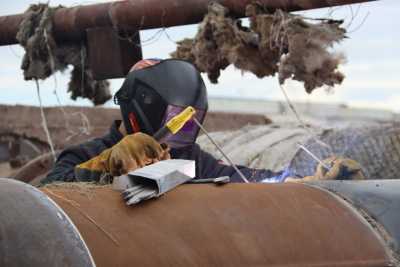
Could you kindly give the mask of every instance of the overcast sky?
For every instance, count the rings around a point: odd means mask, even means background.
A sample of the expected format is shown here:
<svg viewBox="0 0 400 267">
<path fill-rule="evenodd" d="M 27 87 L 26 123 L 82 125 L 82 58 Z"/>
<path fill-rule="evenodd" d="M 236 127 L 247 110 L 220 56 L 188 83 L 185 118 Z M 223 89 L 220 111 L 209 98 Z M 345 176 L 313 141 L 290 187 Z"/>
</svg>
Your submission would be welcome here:
<svg viewBox="0 0 400 267">
<path fill-rule="evenodd" d="M 302 85 L 296 82 L 290 82 L 285 85 L 291 99 L 297 101 L 344 103 L 351 106 L 382 108 L 400 111 L 400 59 L 399 38 L 400 21 L 398 17 L 400 13 L 400 0 L 383 0 L 364 4 L 331 9 L 325 9 L 303 12 L 308 16 L 318 17 L 330 14 L 334 19 L 345 19 L 350 38 L 335 48 L 346 54 L 348 62 L 341 68 L 346 76 L 344 83 L 328 92 L 320 88 L 309 95 L 302 89 Z M 34 83 L 24 81 L 20 66 L 21 58 L 24 52 L 18 45 L 0 47 L 0 89 L 2 93 L 0 103 L 7 104 L 21 104 L 38 105 L 38 100 Z M 282 101 L 283 97 L 276 78 L 257 79 L 253 74 L 243 74 L 239 71 L 229 67 L 222 75 L 217 85 L 210 84 L 205 76 L 210 96 L 220 96 L 273 99 Z M 167 58 L 176 46 L 174 42 L 186 37 L 195 36 L 197 25 L 178 27 L 166 29 L 170 39 L 164 34 L 154 42 L 144 44 L 143 51 L 145 57 Z M 65 74 L 56 74 L 57 84 L 52 77 L 41 83 L 41 91 L 43 103 L 48 106 L 58 104 L 54 91 L 56 89 L 60 97 L 62 104 L 75 105 L 90 105 L 89 101 L 81 99 L 77 101 L 70 100 L 66 92 L 69 76 L 68 70 Z M 0 1 L 0 15 L 5 15 L 23 12 L 28 6 L 36 1 L 24 0 Z M 61 4 L 66 6 L 95 3 L 103 1 L 50 0 L 51 5 Z M 142 41 L 154 36 L 156 30 L 141 31 Z M 122 79 L 112 80 L 112 88 L 113 92 L 119 89 Z M 111 101 L 107 106 L 112 106 Z"/>
</svg>

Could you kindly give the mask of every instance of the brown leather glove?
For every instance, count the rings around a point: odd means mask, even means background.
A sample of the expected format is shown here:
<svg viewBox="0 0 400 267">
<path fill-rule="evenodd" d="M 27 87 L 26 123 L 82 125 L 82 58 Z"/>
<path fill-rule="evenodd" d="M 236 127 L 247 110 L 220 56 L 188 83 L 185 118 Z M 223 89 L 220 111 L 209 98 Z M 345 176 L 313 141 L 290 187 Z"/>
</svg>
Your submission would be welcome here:
<svg viewBox="0 0 400 267">
<path fill-rule="evenodd" d="M 170 159 L 169 148 L 166 144 L 161 145 L 152 137 L 141 132 L 125 136 L 121 141 L 110 148 L 105 150 L 99 155 L 75 167 L 75 175 L 78 180 L 99 180 L 92 176 L 94 172 L 95 175 L 107 173 L 113 176 L 118 176 L 161 160 Z"/>
<path fill-rule="evenodd" d="M 323 161 L 327 166 L 331 166 L 330 170 L 328 170 L 320 164 L 318 166 L 315 174 L 314 175 L 315 180 L 365 180 L 365 176 L 363 175 L 361 165 L 356 161 L 352 159 L 348 158 L 334 157 L 330 157 Z"/>
<path fill-rule="evenodd" d="M 323 160 L 324 165 L 331 166 L 329 171 L 321 164 L 318 165 L 315 174 L 312 176 L 307 176 L 301 179 L 295 178 L 288 178 L 284 181 L 291 182 L 304 182 L 308 181 L 329 180 L 363 180 L 366 178 L 362 172 L 361 165 L 357 161 L 347 158 L 331 157 Z"/>
</svg>

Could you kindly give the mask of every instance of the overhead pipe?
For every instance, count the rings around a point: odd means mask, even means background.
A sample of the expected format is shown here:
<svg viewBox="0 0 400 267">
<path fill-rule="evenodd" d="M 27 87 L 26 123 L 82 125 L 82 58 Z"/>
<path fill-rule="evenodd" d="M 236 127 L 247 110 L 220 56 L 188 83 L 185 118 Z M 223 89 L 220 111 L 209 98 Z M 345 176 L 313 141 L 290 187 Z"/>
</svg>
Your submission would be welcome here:
<svg viewBox="0 0 400 267">
<path fill-rule="evenodd" d="M 130 32 L 147 29 L 176 26 L 199 23 L 207 12 L 207 7 L 211 0 L 128 0 L 124 1 L 120 1 L 67 8 L 61 8 L 56 11 L 53 18 L 54 28 L 54 33 L 57 40 L 62 41 L 79 41 L 84 39 L 87 29 L 99 27 L 110 27 L 112 26 L 121 31 Z M 257 0 L 271 10 L 282 9 L 288 11 L 296 11 L 353 4 L 365 2 L 376 1 L 377 0 Z M 16 35 L 19 29 L 20 24 L 24 18 L 24 14 L 18 14 L 16 15 L 4 16 L 0 17 L 0 45 L 6 45 L 17 44 Z M 220 0 L 213 2 L 218 2 L 226 6 L 235 17 L 244 17 L 245 13 L 245 7 L 254 0 Z"/>
</svg>

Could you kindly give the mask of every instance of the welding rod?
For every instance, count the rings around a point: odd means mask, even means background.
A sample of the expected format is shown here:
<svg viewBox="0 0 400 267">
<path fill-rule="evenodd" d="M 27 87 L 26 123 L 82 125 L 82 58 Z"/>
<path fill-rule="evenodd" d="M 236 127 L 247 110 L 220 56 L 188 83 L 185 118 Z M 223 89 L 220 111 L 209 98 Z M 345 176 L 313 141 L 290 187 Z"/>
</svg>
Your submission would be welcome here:
<svg viewBox="0 0 400 267">
<path fill-rule="evenodd" d="M 224 153 L 222 149 L 213 139 L 208 133 L 198 120 L 194 117 L 193 116 L 193 121 L 195 122 L 208 138 L 214 145 L 224 157 L 230 164 L 235 170 L 239 175 L 241 178 L 245 183 L 249 183 L 248 179 L 244 176 L 244 175 L 237 167 L 227 155 L 227 154 Z"/>
<path fill-rule="evenodd" d="M 329 171 L 331 168 L 321 160 L 314 154 L 303 145 L 301 143 L 297 143 L 297 145 L 309 155 L 315 160 L 322 165 L 325 169 Z"/>
</svg>

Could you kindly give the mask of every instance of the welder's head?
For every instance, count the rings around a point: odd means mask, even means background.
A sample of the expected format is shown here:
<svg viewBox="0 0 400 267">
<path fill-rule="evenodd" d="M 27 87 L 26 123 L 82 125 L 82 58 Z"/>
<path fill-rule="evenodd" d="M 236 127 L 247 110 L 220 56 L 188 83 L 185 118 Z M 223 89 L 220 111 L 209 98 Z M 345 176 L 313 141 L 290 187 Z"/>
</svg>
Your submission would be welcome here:
<svg viewBox="0 0 400 267">
<path fill-rule="evenodd" d="M 120 107 L 125 127 L 128 133 L 142 132 L 152 135 L 169 121 L 169 120 L 189 106 L 195 107 L 196 113 L 196 117 L 199 122 L 203 123 L 208 107 L 206 88 L 199 72 L 191 63 L 182 60 L 170 59 L 166 60 L 149 59 L 142 60 L 135 64 L 127 76 L 121 88 L 115 95 L 114 100 Z M 199 128 L 192 120 L 187 122 L 183 128 L 176 134 L 168 137 L 165 142 L 173 148 L 180 148 L 193 144 L 198 136 Z"/>
</svg>

